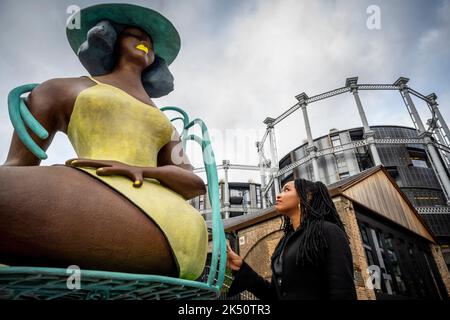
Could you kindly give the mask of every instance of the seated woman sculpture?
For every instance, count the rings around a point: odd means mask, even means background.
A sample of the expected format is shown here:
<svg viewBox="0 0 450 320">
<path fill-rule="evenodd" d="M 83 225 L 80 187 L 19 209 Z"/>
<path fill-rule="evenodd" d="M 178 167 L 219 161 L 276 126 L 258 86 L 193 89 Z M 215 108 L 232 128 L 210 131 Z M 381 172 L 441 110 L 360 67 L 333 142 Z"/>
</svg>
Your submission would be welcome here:
<svg viewBox="0 0 450 320">
<path fill-rule="evenodd" d="M 180 137 L 170 121 L 151 99 L 166 95 L 173 90 L 173 78 L 167 67 L 178 54 L 180 43 L 177 31 L 169 21 L 157 12 L 140 6 L 123 4 L 102 4 L 80 10 L 81 29 L 66 29 L 69 43 L 91 76 L 52 79 L 44 82 L 31 91 L 25 101 L 30 112 L 49 133 L 49 138 L 42 140 L 30 133 L 37 145 L 44 150 L 48 148 L 56 132 L 64 132 L 68 137 L 78 157 L 53 166 L 39 166 L 41 160 L 24 145 L 15 130 L 6 161 L 0 169 L 0 263 L 7 265 L 65 267 L 76 265 L 83 269 L 164 275 L 196 280 L 203 272 L 207 254 L 208 234 L 204 218 L 186 201 L 206 192 L 204 181 L 193 172 L 193 168 L 184 152 Z"/>
</svg>

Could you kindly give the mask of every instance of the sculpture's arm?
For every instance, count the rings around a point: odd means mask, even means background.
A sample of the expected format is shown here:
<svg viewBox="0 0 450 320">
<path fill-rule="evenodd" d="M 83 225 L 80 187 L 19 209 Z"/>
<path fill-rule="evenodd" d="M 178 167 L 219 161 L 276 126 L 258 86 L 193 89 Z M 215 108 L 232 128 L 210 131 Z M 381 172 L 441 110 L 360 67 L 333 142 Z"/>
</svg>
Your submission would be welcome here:
<svg viewBox="0 0 450 320">
<path fill-rule="evenodd" d="M 23 134 L 30 137 L 42 151 L 47 150 L 54 136 L 61 124 L 59 117 L 59 113 L 55 110 L 61 99 L 61 97 L 58 98 L 58 79 L 52 79 L 41 84 L 34 88 L 23 103 L 22 108 L 29 111 L 37 121 L 48 133 L 47 138 L 43 139 L 39 138 L 33 131 L 28 128 Z M 15 128 L 12 138 L 8 155 L 4 165 L 9 166 L 35 166 L 39 165 L 42 159 L 33 154 L 25 145 L 19 137 Z"/>
<path fill-rule="evenodd" d="M 161 148 L 158 154 L 158 167 L 145 167 L 129 165 L 118 161 L 108 160 L 84 159 L 75 158 L 66 161 L 67 165 L 97 168 L 96 173 L 101 176 L 108 175 L 121 175 L 130 178 L 133 182 L 134 187 L 141 187 L 143 182 L 143 178 L 152 178 L 156 179 L 162 184 L 184 197 L 187 200 L 206 193 L 206 189 L 205 184 L 202 179 L 193 172 L 193 168 L 184 152 L 181 140 L 177 132 L 174 139 Z"/>
<path fill-rule="evenodd" d="M 190 170 L 187 170 L 175 165 L 166 165 L 161 167 L 151 168 L 151 167 L 144 169 L 144 177 L 152 178 L 156 179 L 169 188 L 182 196 L 187 200 L 191 199 L 197 196 L 202 195 L 206 193 L 206 189 L 205 184 L 202 179 Z"/>
<path fill-rule="evenodd" d="M 174 127 L 174 135 L 172 140 L 162 147 L 158 154 L 158 168 L 150 168 L 148 175 L 153 175 L 155 179 L 157 179 L 171 189 L 180 194 L 187 200 L 206 193 L 206 189 L 205 184 L 201 178 L 193 172 L 194 167 L 191 164 L 183 148 L 183 144 L 178 133 Z"/>
<path fill-rule="evenodd" d="M 187 200 L 206 193 L 205 185 L 202 179 L 192 172 L 192 170 L 185 169 L 175 165 L 166 165 L 155 167 L 148 167 L 136 166 L 113 160 L 103 160 L 80 158 L 75 158 L 66 161 L 66 165 L 78 167 L 86 167 L 97 168 L 96 172 L 99 176 L 120 175 L 127 177 L 133 182 L 133 186 L 139 188 L 142 186 L 144 178 L 151 178 L 156 179 L 162 184 L 182 196 Z"/>
</svg>

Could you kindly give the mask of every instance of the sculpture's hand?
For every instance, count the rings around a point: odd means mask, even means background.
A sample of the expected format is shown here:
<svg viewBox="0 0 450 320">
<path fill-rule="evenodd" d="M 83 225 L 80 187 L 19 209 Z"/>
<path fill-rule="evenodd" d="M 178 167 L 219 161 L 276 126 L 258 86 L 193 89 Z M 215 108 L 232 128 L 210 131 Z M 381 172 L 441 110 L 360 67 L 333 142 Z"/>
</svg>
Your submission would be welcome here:
<svg viewBox="0 0 450 320">
<path fill-rule="evenodd" d="M 141 187 L 143 182 L 144 167 L 134 166 L 130 165 L 117 161 L 110 160 L 106 160 L 84 159 L 76 158 L 65 161 L 66 165 L 90 167 L 97 168 L 96 173 L 100 176 L 117 175 L 121 175 L 130 178 L 133 182 L 133 187 Z"/>
</svg>

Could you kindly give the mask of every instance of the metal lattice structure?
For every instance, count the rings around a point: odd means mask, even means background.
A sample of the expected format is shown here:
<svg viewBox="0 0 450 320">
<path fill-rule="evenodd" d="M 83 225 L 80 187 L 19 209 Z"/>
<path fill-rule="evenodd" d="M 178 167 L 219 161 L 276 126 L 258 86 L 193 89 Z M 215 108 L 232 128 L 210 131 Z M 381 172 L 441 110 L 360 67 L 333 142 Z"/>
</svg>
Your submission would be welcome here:
<svg viewBox="0 0 450 320">
<path fill-rule="evenodd" d="M 160 276 L 145 275 L 87 270 L 82 270 L 80 274 L 80 288 L 69 289 L 68 283 L 69 275 L 67 269 L 53 268 L 18 267 L 5 267 L 0 269 L 0 298 L 14 300 L 24 299 L 37 300 L 163 300 L 186 299 L 196 300 L 217 299 L 220 293 L 220 289 L 209 285 L 205 283 Z"/>
<path fill-rule="evenodd" d="M 423 214 L 450 214 L 450 207 L 419 207 L 415 209 L 417 209 L 418 213 Z"/>
<path fill-rule="evenodd" d="M 318 158 L 368 145 L 375 166 L 382 164 L 375 145 L 388 144 L 421 144 L 425 146 L 434 171 L 447 200 L 450 205 L 450 181 L 446 172 L 450 167 L 450 131 L 438 108 L 437 97 L 434 93 L 425 96 L 407 85 L 409 78 L 400 77 L 392 84 L 358 84 L 358 77 L 346 78 L 345 86 L 310 97 L 304 92 L 295 97 L 298 102 L 276 118 L 267 117 L 264 122 L 267 126 L 266 131 L 261 140 L 256 143 L 259 159 L 259 164 L 261 175 L 261 183 L 264 207 L 269 200 L 269 191 L 274 190 L 277 194 L 280 188 L 279 183 L 280 177 L 298 167 L 308 163 L 312 164 L 314 180 L 319 180 Z M 334 147 L 319 150 L 314 145 L 308 117 L 307 107 L 312 103 L 339 95 L 352 92 L 363 125 L 364 139 Z M 418 139 L 392 139 L 388 138 L 374 139 L 374 132 L 369 126 L 358 92 L 360 90 L 393 90 L 399 92 L 418 134 Z M 283 120 L 298 110 L 302 109 L 308 144 L 307 153 L 301 158 L 279 170 L 278 166 L 278 160 L 275 142 L 275 133 L 274 128 Z M 419 115 L 410 94 L 426 102 L 431 114 L 431 118 L 428 122 L 428 128 L 426 129 Z M 270 159 L 269 161 L 264 153 L 264 143 L 269 139 Z M 439 155 L 444 159 L 444 164 L 440 160 Z"/>
<path fill-rule="evenodd" d="M 58 268 L 47 268 L 28 266 L 23 267 L 13 266 L 0 266 L 0 299 L 36 299 L 43 300 L 66 299 L 106 299 L 110 300 L 127 299 L 145 300 L 180 299 L 217 299 L 220 295 L 221 289 L 223 284 L 226 264 L 226 241 L 220 211 L 217 168 L 207 128 L 204 122 L 198 118 L 190 121 L 186 112 L 179 107 L 162 107 L 161 111 L 173 111 L 178 113 L 182 116 L 171 119 L 171 121 L 182 120 L 183 126 L 181 138 L 185 148 L 187 141 L 193 140 L 200 144 L 208 182 L 208 193 L 213 212 L 212 235 L 213 246 L 210 266 L 207 266 L 208 276 L 204 282 L 162 276 L 111 272 L 99 270 L 79 270 L 79 288 L 69 288 L 68 281 L 70 275 L 68 269 Z M 8 105 L 10 117 L 13 125 L 21 140 L 29 150 L 42 159 L 48 158 L 45 152 L 32 140 L 27 131 L 25 125 L 43 140 L 48 136 L 47 132 L 32 115 L 20 95 L 31 91 L 38 84 L 31 84 L 18 87 L 11 91 L 8 97 Z M 201 137 L 187 133 L 194 125 L 198 125 L 202 133 Z"/>
</svg>

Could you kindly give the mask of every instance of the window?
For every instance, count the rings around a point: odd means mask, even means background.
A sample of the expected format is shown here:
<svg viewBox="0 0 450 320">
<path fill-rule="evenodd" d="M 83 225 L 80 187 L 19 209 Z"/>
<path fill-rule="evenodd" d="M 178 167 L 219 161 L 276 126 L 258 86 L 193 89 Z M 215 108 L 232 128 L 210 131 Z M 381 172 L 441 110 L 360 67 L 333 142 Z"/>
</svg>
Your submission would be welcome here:
<svg viewBox="0 0 450 320">
<path fill-rule="evenodd" d="M 421 159 L 417 159 L 411 158 L 411 163 L 412 161 L 413 166 L 417 167 L 421 167 L 428 168 L 427 162 L 426 161 Z"/>
<path fill-rule="evenodd" d="M 361 225 L 360 228 L 362 239 L 364 244 L 369 244 L 368 236 L 366 227 L 363 225 Z"/>
<path fill-rule="evenodd" d="M 233 197 L 243 197 L 243 190 L 237 189 L 230 189 L 230 196 Z"/>
<path fill-rule="evenodd" d="M 395 251 L 389 250 L 387 250 L 389 259 L 391 263 L 397 263 L 398 261 L 396 256 L 394 252 Z"/>
<path fill-rule="evenodd" d="M 340 179 L 342 179 L 346 178 L 350 176 L 349 172 L 344 172 L 339 174 Z"/>
<path fill-rule="evenodd" d="M 335 153 L 336 157 L 337 165 L 338 169 L 346 168 L 347 166 L 347 164 L 343 153 Z"/>
<path fill-rule="evenodd" d="M 363 139 L 363 130 L 361 129 L 356 129 L 358 130 L 353 130 L 349 131 L 349 134 L 352 141 L 364 140 Z"/>
<path fill-rule="evenodd" d="M 431 256 L 427 243 L 419 237 L 401 230 L 394 225 L 390 225 L 359 213 L 359 207 L 354 207 L 357 212 L 357 217 L 363 243 L 363 248 L 367 261 L 367 265 L 376 265 L 380 268 L 381 274 L 380 290 L 376 290 L 377 299 L 390 299 L 390 296 L 395 296 L 415 298 L 432 297 L 439 298 L 439 286 L 443 285 L 437 273 L 433 258 L 426 258 Z"/>
<path fill-rule="evenodd" d="M 249 190 L 243 190 L 243 207 L 246 208 L 249 206 L 251 201 L 250 198 Z"/>
<path fill-rule="evenodd" d="M 385 242 L 386 246 L 388 249 L 392 249 L 394 247 L 393 236 L 394 235 L 390 234 L 385 237 Z"/>
<path fill-rule="evenodd" d="M 205 201 L 204 195 L 200 195 L 199 198 L 199 210 L 205 210 L 205 204 L 204 199 Z"/>
<path fill-rule="evenodd" d="M 375 228 L 367 226 L 363 226 L 360 228 L 363 239 L 368 238 L 365 242 L 364 247 L 368 265 L 376 265 L 380 267 L 381 275 L 381 285 L 380 292 L 389 295 L 395 295 L 401 293 L 401 285 L 398 284 L 399 281 L 403 281 L 401 277 L 402 273 L 398 264 L 398 260 L 396 254 L 393 249 L 389 248 L 393 246 L 393 238 L 391 234 L 388 234 L 379 228 Z"/>
<path fill-rule="evenodd" d="M 331 136 L 331 143 L 333 147 L 340 147 L 342 144 L 340 138 L 340 136 L 338 135 L 333 135 L 335 136 Z"/>
<path fill-rule="evenodd" d="M 365 251 L 366 256 L 368 265 L 369 266 L 375 265 L 375 262 L 373 257 L 372 252 L 371 250 L 366 248 Z"/>
<path fill-rule="evenodd" d="M 258 208 L 262 208 L 261 190 L 261 187 L 260 186 L 256 186 L 256 203 L 257 201 L 256 206 Z"/>
<path fill-rule="evenodd" d="M 336 164 L 339 172 L 344 171 L 346 171 L 347 165 L 345 157 L 343 151 L 338 151 L 334 153 L 336 161 Z M 338 148 L 342 146 L 341 140 L 339 134 L 331 136 L 330 137 L 331 144 L 333 148 Z"/>
<path fill-rule="evenodd" d="M 379 249 L 383 249 L 384 245 L 383 247 L 383 235 L 379 229 L 378 229 L 375 231 L 379 247 L 381 248 Z"/>
<path fill-rule="evenodd" d="M 360 172 L 361 171 L 363 171 L 371 167 L 374 165 L 372 160 L 370 150 L 369 152 L 369 147 L 365 146 L 364 146 L 357 148 L 355 154 L 358 164 Z"/>
<path fill-rule="evenodd" d="M 428 163 L 427 156 L 425 152 L 425 151 L 413 148 L 408 147 L 407 149 L 411 162 L 410 166 L 411 165 L 415 167 L 428 168 L 430 167 Z"/>
</svg>

